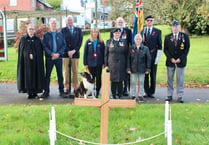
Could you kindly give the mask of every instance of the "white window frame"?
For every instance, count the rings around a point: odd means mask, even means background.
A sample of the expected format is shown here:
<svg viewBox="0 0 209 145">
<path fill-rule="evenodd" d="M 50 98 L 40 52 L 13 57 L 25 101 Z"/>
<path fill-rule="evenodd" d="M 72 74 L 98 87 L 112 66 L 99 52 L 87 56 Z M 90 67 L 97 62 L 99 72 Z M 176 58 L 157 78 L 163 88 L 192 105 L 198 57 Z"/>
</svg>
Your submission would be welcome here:
<svg viewBox="0 0 209 145">
<path fill-rule="evenodd" d="M 10 0 L 10 6 L 17 6 L 17 0 Z"/>
</svg>

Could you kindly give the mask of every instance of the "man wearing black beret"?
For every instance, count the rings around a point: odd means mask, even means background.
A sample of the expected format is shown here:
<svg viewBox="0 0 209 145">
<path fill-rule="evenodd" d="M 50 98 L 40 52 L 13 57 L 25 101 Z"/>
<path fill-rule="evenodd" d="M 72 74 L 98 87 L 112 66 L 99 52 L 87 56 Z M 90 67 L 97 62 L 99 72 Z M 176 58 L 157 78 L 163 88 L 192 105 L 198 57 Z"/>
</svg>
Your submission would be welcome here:
<svg viewBox="0 0 209 145">
<path fill-rule="evenodd" d="M 150 15 L 146 17 L 145 20 L 147 27 L 144 28 L 143 33 L 143 44 L 149 48 L 149 50 L 151 58 L 151 71 L 150 73 L 145 75 L 144 89 L 146 94 L 144 97 L 147 97 L 154 98 L 155 91 L 156 87 L 156 81 L 157 65 L 159 61 L 160 57 L 162 53 L 162 43 L 161 34 L 161 30 L 157 29 L 158 28 L 153 27 L 154 21 L 154 17 L 151 15 Z"/>
<path fill-rule="evenodd" d="M 177 21 L 173 21 L 172 24 L 172 33 L 171 33 L 166 36 L 165 35 L 164 48 L 164 52 L 166 56 L 167 76 L 167 94 L 166 101 L 172 101 L 173 97 L 173 90 L 174 92 L 173 83 L 175 70 L 176 70 L 177 96 L 178 96 L 177 101 L 181 103 L 183 103 L 184 89 L 184 72 L 187 62 L 187 57 L 189 50 L 190 46 L 190 42 L 189 37 L 186 33 L 180 32 L 180 23 Z"/>
</svg>

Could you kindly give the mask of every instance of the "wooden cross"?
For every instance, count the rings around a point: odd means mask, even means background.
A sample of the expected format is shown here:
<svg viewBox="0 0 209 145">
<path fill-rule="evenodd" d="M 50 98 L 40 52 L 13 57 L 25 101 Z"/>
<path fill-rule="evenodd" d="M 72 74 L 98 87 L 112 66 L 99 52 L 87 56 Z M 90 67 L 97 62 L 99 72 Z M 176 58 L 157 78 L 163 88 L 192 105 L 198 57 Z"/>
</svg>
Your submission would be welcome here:
<svg viewBox="0 0 209 145">
<path fill-rule="evenodd" d="M 100 132 L 100 143 L 103 144 L 107 144 L 108 138 L 108 117 L 109 107 L 128 107 L 132 108 L 136 107 L 136 101 L 134 100 L 124 100 L 116 99 L 118 100 L 109 99 L 110 78 L 110 74 L 108 73 L 103 73 L 102 78 L 102 98 L 100 99 L 89 99 L 79 98 L 75 98 L 74 103 L 74 105 L 79 106 L 97 106 L 101 107 L 101 115 Z"/>
</svg>

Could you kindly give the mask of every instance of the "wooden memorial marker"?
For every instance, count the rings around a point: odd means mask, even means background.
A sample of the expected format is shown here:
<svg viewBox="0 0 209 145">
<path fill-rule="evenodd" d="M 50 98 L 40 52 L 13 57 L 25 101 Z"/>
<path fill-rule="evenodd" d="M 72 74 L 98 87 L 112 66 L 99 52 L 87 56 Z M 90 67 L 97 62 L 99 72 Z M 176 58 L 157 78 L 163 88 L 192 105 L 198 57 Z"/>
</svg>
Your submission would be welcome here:
<svg viewBox="0 0 209 145">
<path fill-rule="evenodd" d="M 101 115 L 100 132 L 100 143 L 103 144 L 107 144 L 108 138 L 108 117 L 109 107 L 127 107 L 132 108 L 136 107 L 136 101 L 134 100 L 122 100 L 118 99 L 114 100 L 115 99 L 109 99 L 110 78 L 110 74 L 108 73 L 103 73 L 102 76 L 102 98 L 100 99 L 89 99 L 79 98 L 75 98 L 74 103 L 74 105 L 79 106 L 96 106 L 101 107 Z"/>
</svg>

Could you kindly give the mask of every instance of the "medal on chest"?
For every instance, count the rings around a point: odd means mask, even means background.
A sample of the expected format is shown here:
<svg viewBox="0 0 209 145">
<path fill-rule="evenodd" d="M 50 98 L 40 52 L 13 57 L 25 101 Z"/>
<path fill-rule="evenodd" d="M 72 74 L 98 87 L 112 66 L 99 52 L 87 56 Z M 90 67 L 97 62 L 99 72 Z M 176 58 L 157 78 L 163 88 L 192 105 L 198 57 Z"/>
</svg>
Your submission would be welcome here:
<svg viewBox="0 0 209 145">
<path fill-rule="evenodd" d="M 126 39 L 127 37 L 126 31 L 125 30 L 122 36 L 122 39 Z"/>
<path fill-rule="evenodd" d="M 119 46 L 124 46 L 124 42 L 119 42 Z"/>
</svg>

